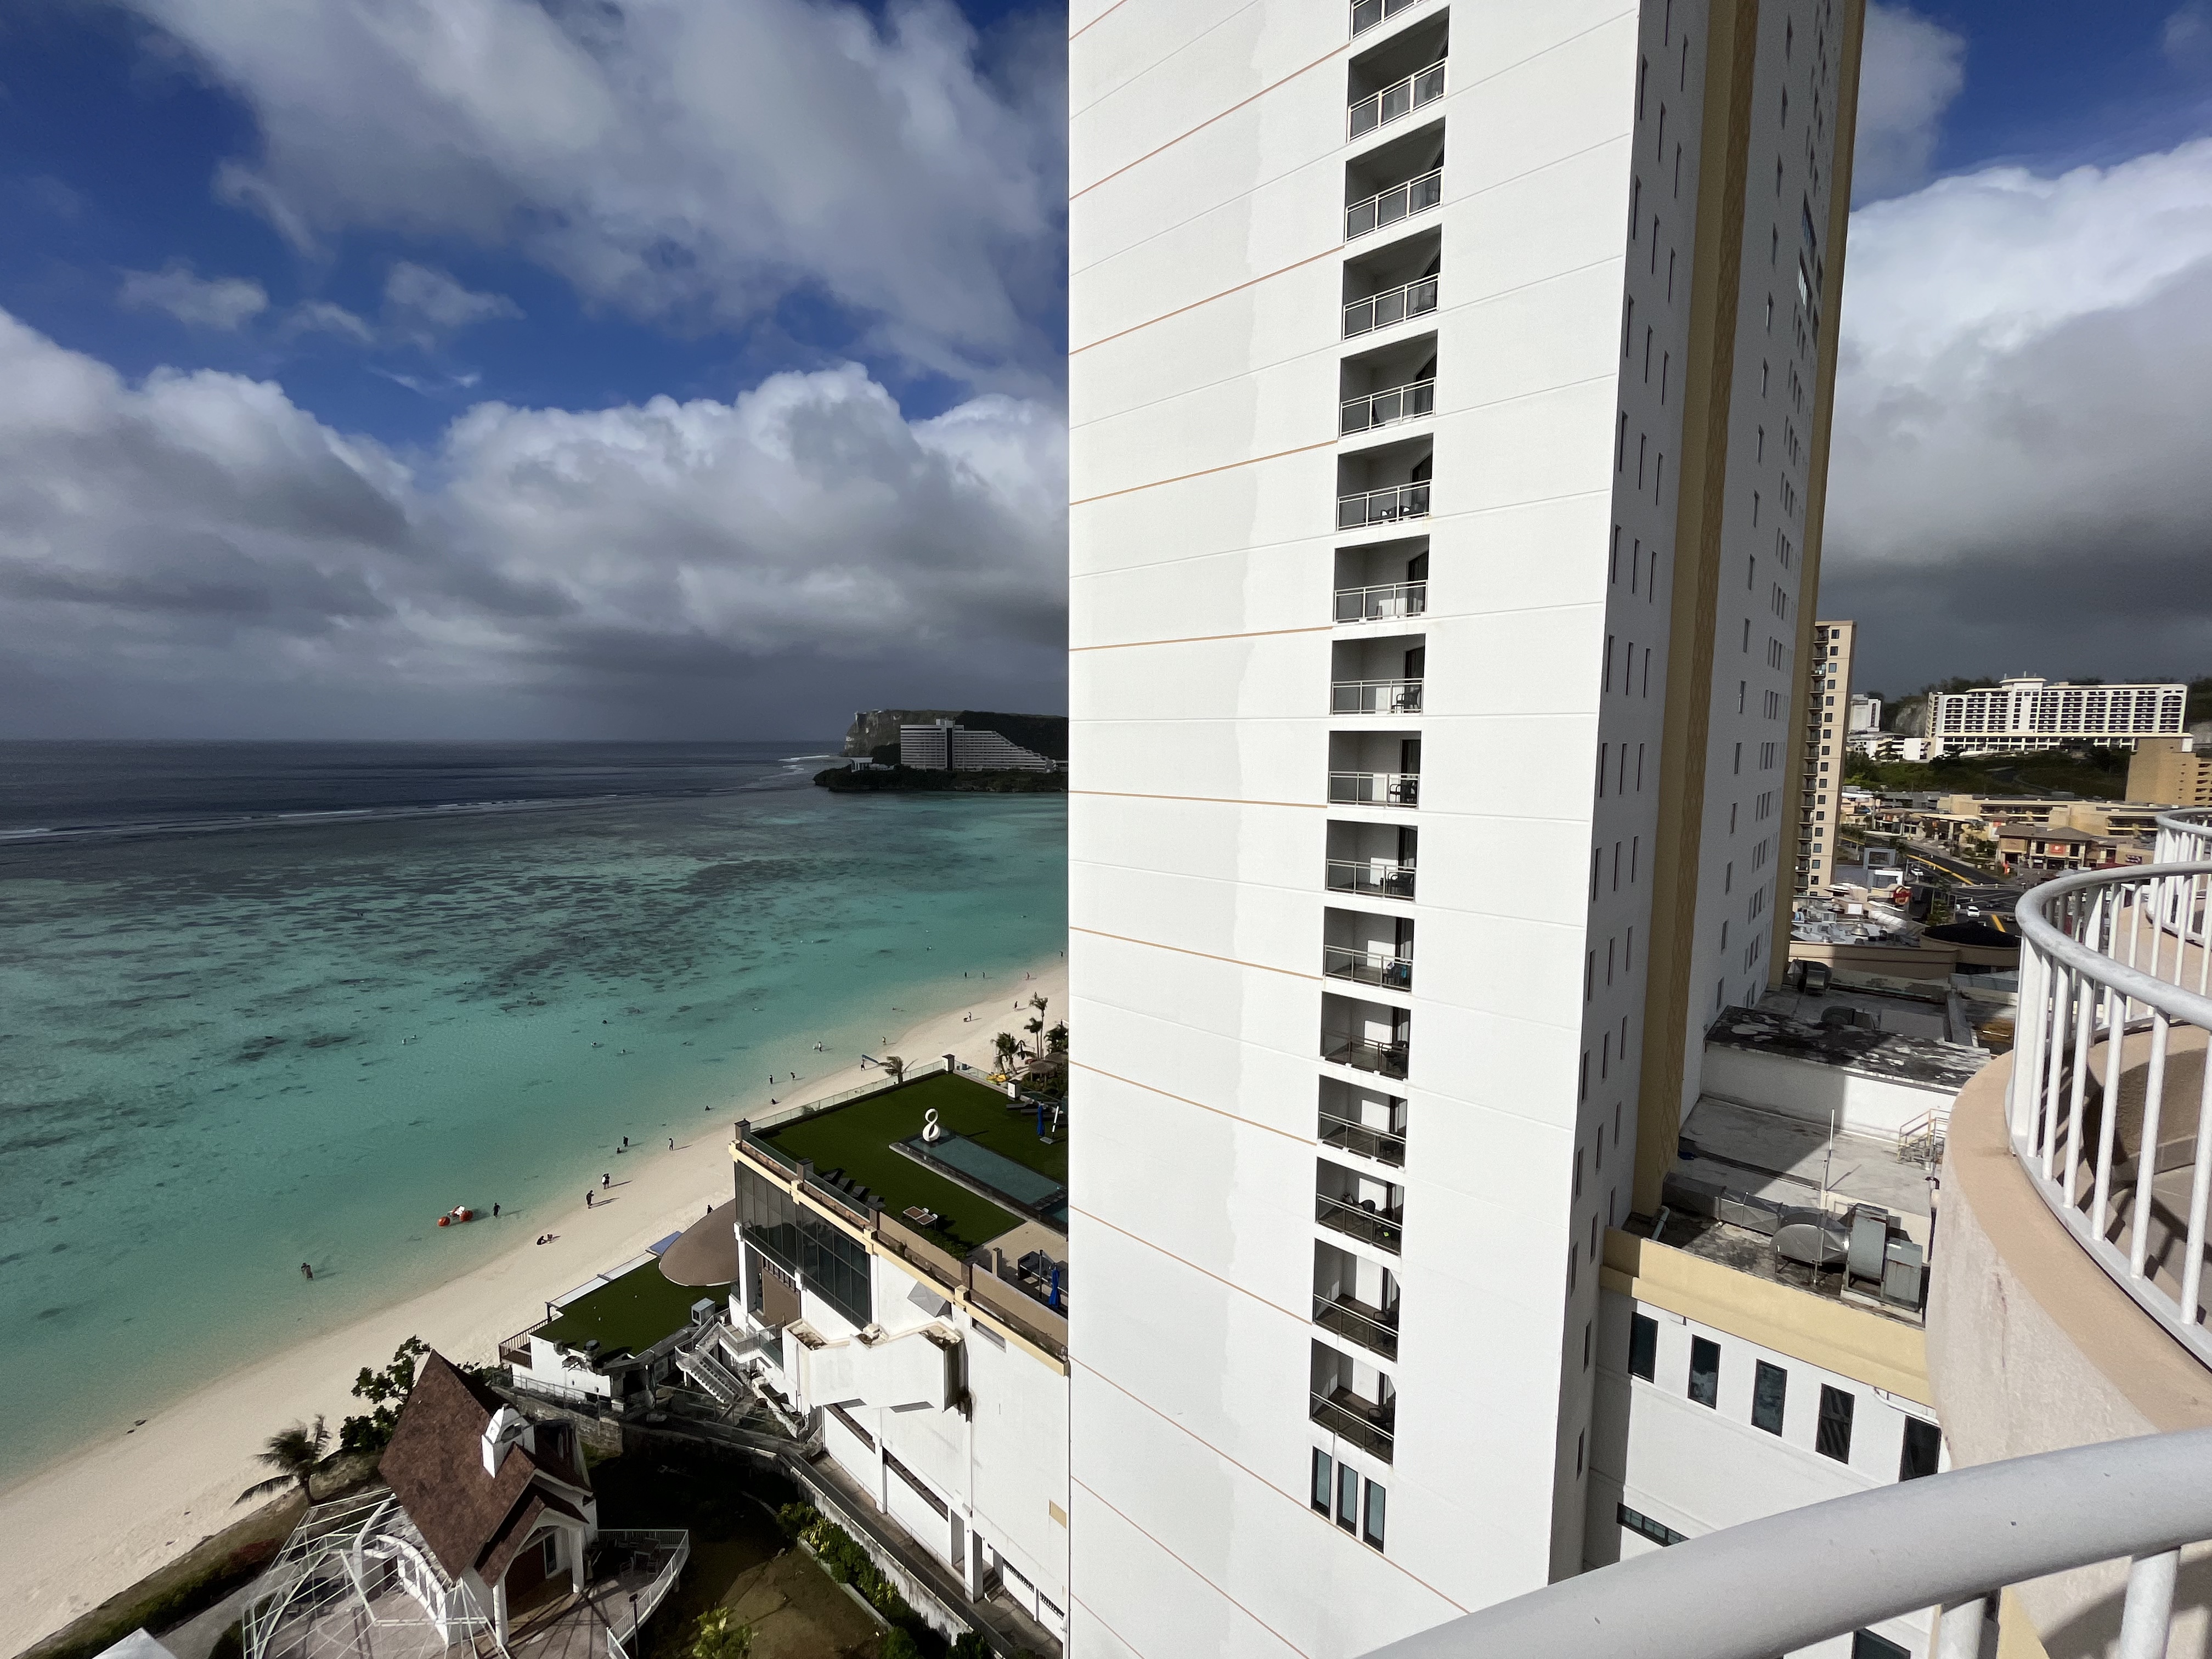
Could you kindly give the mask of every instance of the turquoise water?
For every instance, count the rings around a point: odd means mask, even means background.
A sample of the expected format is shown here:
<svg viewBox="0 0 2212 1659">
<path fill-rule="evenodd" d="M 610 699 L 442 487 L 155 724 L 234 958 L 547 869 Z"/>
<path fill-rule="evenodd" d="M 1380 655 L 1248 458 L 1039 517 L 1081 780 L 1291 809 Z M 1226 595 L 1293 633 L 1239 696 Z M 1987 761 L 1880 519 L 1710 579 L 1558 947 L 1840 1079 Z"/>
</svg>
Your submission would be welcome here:
<svg viewBox="0 0 2212 1659">
<path fill-rule="evenodd" d="M 1065 947 L 1064 798 L 834 797 L 756 766 L 738 791 L 323 821 L 0 845 L 0 1311 L 11 1352 L 0 1373 L 0 1481 L 125 1425 L 221 1371 L 469 1267 L 577 1197 L 621 1140 L 726 1132 L 735 1107 L 766 1103 L 769 1073 L 826 1072 L 919 1018 L 972 999 L 960 974 L 1013 970 Z M 499 1203 L 520 1225 L 439 1231 L 434 1218 L 451 1205 Z"/>
</svg>

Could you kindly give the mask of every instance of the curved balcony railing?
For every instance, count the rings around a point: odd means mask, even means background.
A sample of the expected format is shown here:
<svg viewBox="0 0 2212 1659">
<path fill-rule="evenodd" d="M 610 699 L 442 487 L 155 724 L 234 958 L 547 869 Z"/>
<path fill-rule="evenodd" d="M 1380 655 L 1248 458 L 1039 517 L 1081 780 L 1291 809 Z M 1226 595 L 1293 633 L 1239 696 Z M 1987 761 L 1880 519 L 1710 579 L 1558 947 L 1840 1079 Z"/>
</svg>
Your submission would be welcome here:
<svg viewBox="0 0 2212 1659">
<path fill-rule="evenodd" d="M 1416 896 L 1416 866 L 1413 862 L 1370 860 L 1330 860 L 1327 861 L 1326 883 L 1328 890 L 1409 900 Z"/>
<path fill-rule="evenodd" d="M 1424 681 L 1419 678 L 1370 680 L 1340 680 L 1331 683 L 1331 713 L 1337 714 L 1389 714 L 1420 713 L 1422 707 Z"/>
<path fill-rule="evenodd" d="M 1340 496 L 1337 516 L 1337 529 L 1345 530 L 1428 516 L 1430 510 L 1430 483 L 1423 481 Z"/>
<path fill-rule="evenodd" d="M 2028 891 L 2015 905 L 2023 942 L 2015 1043 L 2007 1106 L 2013 1149 L 2035 1189 L 2077 1242 L 2138 1304 L 2203 1362 L 2212 1365 L 2212 1340 L 2203 1306 L 2212 1164 L 2212 955 L 2205 947 L 2206 906 L 2212 895 L 2212 860 L 2063 876 Z"/>
<path fill-rule="evenodd" d="M 1409 318 L 1433 312 L 1437 307 L 1439 277 L 1432 274 L 1345 304 L 1343 310 L 1343 335 L 1349 337 L 1398 323 Z"/>
<path fill-rule="evenodd" d="M 1329 775 L 1328 799 L 1331 804 L 1381 806 L 1411 809 L 1418 805 L 1419 778 L 1419 773 L 1332 772 Z"/>
<path fill-rule="evenodd" d="M 1542 1655 L 1547 1659 L 1767 1659 L 1934 1607 L 1942 1610 L 1930 1651 L 1942 1659 L 1968 1659 L 1981 1654 L 1990 1589 L 2113 1559 L 2131 1561 L 2116 1647 L 2120 1659 L 2166 1655 L 2181 1546 L 2212 1537 L 2212 1429 L 2100 1443 L 1940 1474 L 1780 1513 L 1625 1559 L 1373 1650 L 1366 1659 L 1488 1659 L 1491 1655 Z"/>
<path fill-rule="evenodd" d="M 1323 969 L 1325 976 L 1403 992 L 1410 992 L 1413 976 L 1413 957 L 1379 955 L 1360 948 L 1325 945 Z"/>
<path fill-rule="evenodd" d="M 1396 620 L 1425 614 L 1426 586 L 1425 580 L 1339 589 L 1334 593 L 1334 621 L 1339 623 L 1382 620 Z"/>
<path fill-rule="evenodd" d="M 1441 200 L 1441 170 L 1439 167 L 1346 206 L 1345 236 L 1347 241 L 1373 232 L 1415 214 L 1437 206 Z"/>
<path fill-rule="evenodd" d="M 2158 818 L 2154 859 L 2159 864 L 2212 860 L 2212 809 L 2160 815 Z"/>
<path fill-rule="evenodd" d="M 1340 434 L 1351 434 L 1427 416 L 1434 411 L 1435 383 L 1432 377 L 1343 401 L 1340 406 Z"/>
<path fill-rule="evenodd" d="M 1446 64 L 1440 59 L 1399 82 L 1347 106 L 1347 140 L 1356 140 L 1370 131 L 1391 123 L 1441 97 L 1444 90 Z"/>
<path fill-rule="evenodd" d="M 1351 0 L 1351 33 L 1356 35 L 1417 3 L 1420 0 Z"/>
</svg>

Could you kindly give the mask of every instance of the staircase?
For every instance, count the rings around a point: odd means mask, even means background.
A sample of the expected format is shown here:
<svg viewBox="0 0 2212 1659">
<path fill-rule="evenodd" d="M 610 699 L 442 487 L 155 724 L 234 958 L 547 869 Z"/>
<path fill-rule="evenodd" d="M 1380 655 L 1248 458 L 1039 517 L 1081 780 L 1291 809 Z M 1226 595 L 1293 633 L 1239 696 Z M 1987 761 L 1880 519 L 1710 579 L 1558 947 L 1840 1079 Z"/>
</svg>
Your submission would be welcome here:
<svg viewBox="0 0 2212 1659">
<path fill-rule="evenodd" d="M 1897 1154 L 1899 1163 L 1916 1164 L 1932 1170 L 1942 1161 L 1950 1110 L 1947 1108 L 1932 1109 L 1910 1122 L 1898 1131 Z"/>
<path fill-rule="evenodd" d="M 679 1370 L 699 1389 L 726 1409 L 735 1407 L 746 1395 L 742 1382 L 709 1351 L 709 1345 L 703 1341 L 692 1349 L 678 1351 L 675 1358 Z"/>
</svg>

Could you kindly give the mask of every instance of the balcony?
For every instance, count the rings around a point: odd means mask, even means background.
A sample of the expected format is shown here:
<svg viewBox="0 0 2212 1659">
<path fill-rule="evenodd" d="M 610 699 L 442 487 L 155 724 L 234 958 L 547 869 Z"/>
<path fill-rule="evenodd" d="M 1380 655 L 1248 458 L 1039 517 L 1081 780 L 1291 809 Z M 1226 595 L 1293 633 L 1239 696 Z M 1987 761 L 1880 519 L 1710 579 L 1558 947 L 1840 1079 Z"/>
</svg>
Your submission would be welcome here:
<svg viewBox="0 0 2212 1659">
<path fill-rule="evenodd" d="M 1439 277 L 1430 274 L 1343 305 L 1343 336 L 1348 338 L 1436 311 L 1437 306 Z"/>
<path fill-rule="evenodd" d="M 1400 992 L 1411 992 L 1413 961 L 1410 955 L 1401 956 L 1379 954 L 1370 950 L 1350 946 L 1326 945 L 1323 953 L 1323 974 L 1328 977 Z"/>
<path fill-rule="evenodd" d="M 1418 805 L 1419 775 L 1415 773 L 1330 772 L 1328 799 L 1331 804 L 1380 806 L 1412 809 Z"/>
<path fill-rule="evenodd" d="M 1327 1060 L 1401 1081 L 1407 1076 L 1409 1051 L 1407 1043 L 1347 1037 L 1326 1045 L 1321 1057 Z"/>
<path fill-rule="evenodd" d="M 1385 1209 L 1371 1200 L 1359 1202 L 1317 1194 L 1316 1203 L 1316 1221 L 1348 1237 L 1394 1254 L 1401 1252 L 1403 1216 L 1400 1209 Z"/>
<path fill-rule="evenodd" d="M 1329 891 L 1407 900 L 1415 897 L 1416 870 L 1413 862 L 1346 859 L 1332 859 L 1327 861 L 1325 884 Z"/>
<path fill-rule="evenodd" d="M 1435 381 L 1431 378 L 1342 401 L 1340 407 L 1340 435 L 1355 434 L 1431 415 L 1434 411 Z"/>
<path fill-rule="evenodd" d="M 1338 624 L 1404 619 L 1426 614 L 1426 580 L 1418 580 L 1341 588 L 1334 592 L 1334 620 Z"/>
<path fill-rule="evenodd" d="M 1341 531 L 1426 517 L 1430 511 L 1430 483 L 1425 480 L 1339 496 L 1336 527 Z"/>
<path fill-rule="evenodd" d="M 1372 233 L 1416 214 L 1437 207 L 1441 202 L 1442 169 L 1439 166 L 1347 204 L 1345 215 L 1345 239 L 1348 241 Z"/>
<path fill-rule="evenodd" d="M 1442 97 L 1445 88 L 1445 62 L 1439 59 L 1393 84 L 1349 105 L 1347 115 L 1347 140 L 1355 140 Z"/>
<path fill-rule="evenodd" d="M 1350 33 L 1355 36 L 1389 18 L 1396 15 L 1419 3 L 1422 0 L 1352 0 Z"/>
<path fill-rule="evenodd" d="M 1323 1097 L 1319 1110 L 1317 1139 L 1325 1145 L 1394 1167 L 1402 1167 L 1405 1160 L 1405 1102 L 1385 1097 L 1387 1117 L 1382 1126 L 1368 1121 L 1358 1103 L 1340 1099 L 1333 1102 L 1326 1090 L 1332 1080 L 1325 1080 Z"/>
<path fill-rule="evenodd" d="M 1313 1297 L 1313 1318 L 1316 1324 L 1388 1358 L 1396 1358 L 1399 1316 L 1395 1305 L 1388 1309 L 1371 1308 L 1344 1296 L 1330 1300 L 1317 1294 Z"/>
</svg>

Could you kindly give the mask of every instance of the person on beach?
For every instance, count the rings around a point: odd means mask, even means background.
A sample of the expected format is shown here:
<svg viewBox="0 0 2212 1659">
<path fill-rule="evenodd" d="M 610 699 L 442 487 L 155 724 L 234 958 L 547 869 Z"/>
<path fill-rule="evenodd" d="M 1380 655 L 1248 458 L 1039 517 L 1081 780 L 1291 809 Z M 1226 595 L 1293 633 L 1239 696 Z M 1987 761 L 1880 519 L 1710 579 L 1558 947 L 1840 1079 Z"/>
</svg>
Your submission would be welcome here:
<svg viewBox="0 0 2212 1659">
<path fill-rule="evenodd" d="M 496 1201 L 492 1207 L 492 1215 L 494 1218 L 498 1218 L 501 1213 L 501 1206 Z"/>
<path fill-rule="evenodd" d="M 611 1188 L 611 1174 L 603 1172 L 601 1186 L 602 1190 Z"/>
<path fill-rule="evenodd" d="M 313 1269 L 309 1263 L 303 1261 L 300 1266 L 303 1277 L 311 1282 L 313 1278 Z"/>
<path fill-rule="evenodd" d="M 626 1135 L 622 1138 L 622 1146 L 626 1150 L 629 1145 L 629 1138 Z"/>
<path fill-rule="evenodd" d="M 676 1149 L 675 1143 L 672 1138 L 668 1139 L 668 1148 L 672 1152 Z"/>
</svg>

